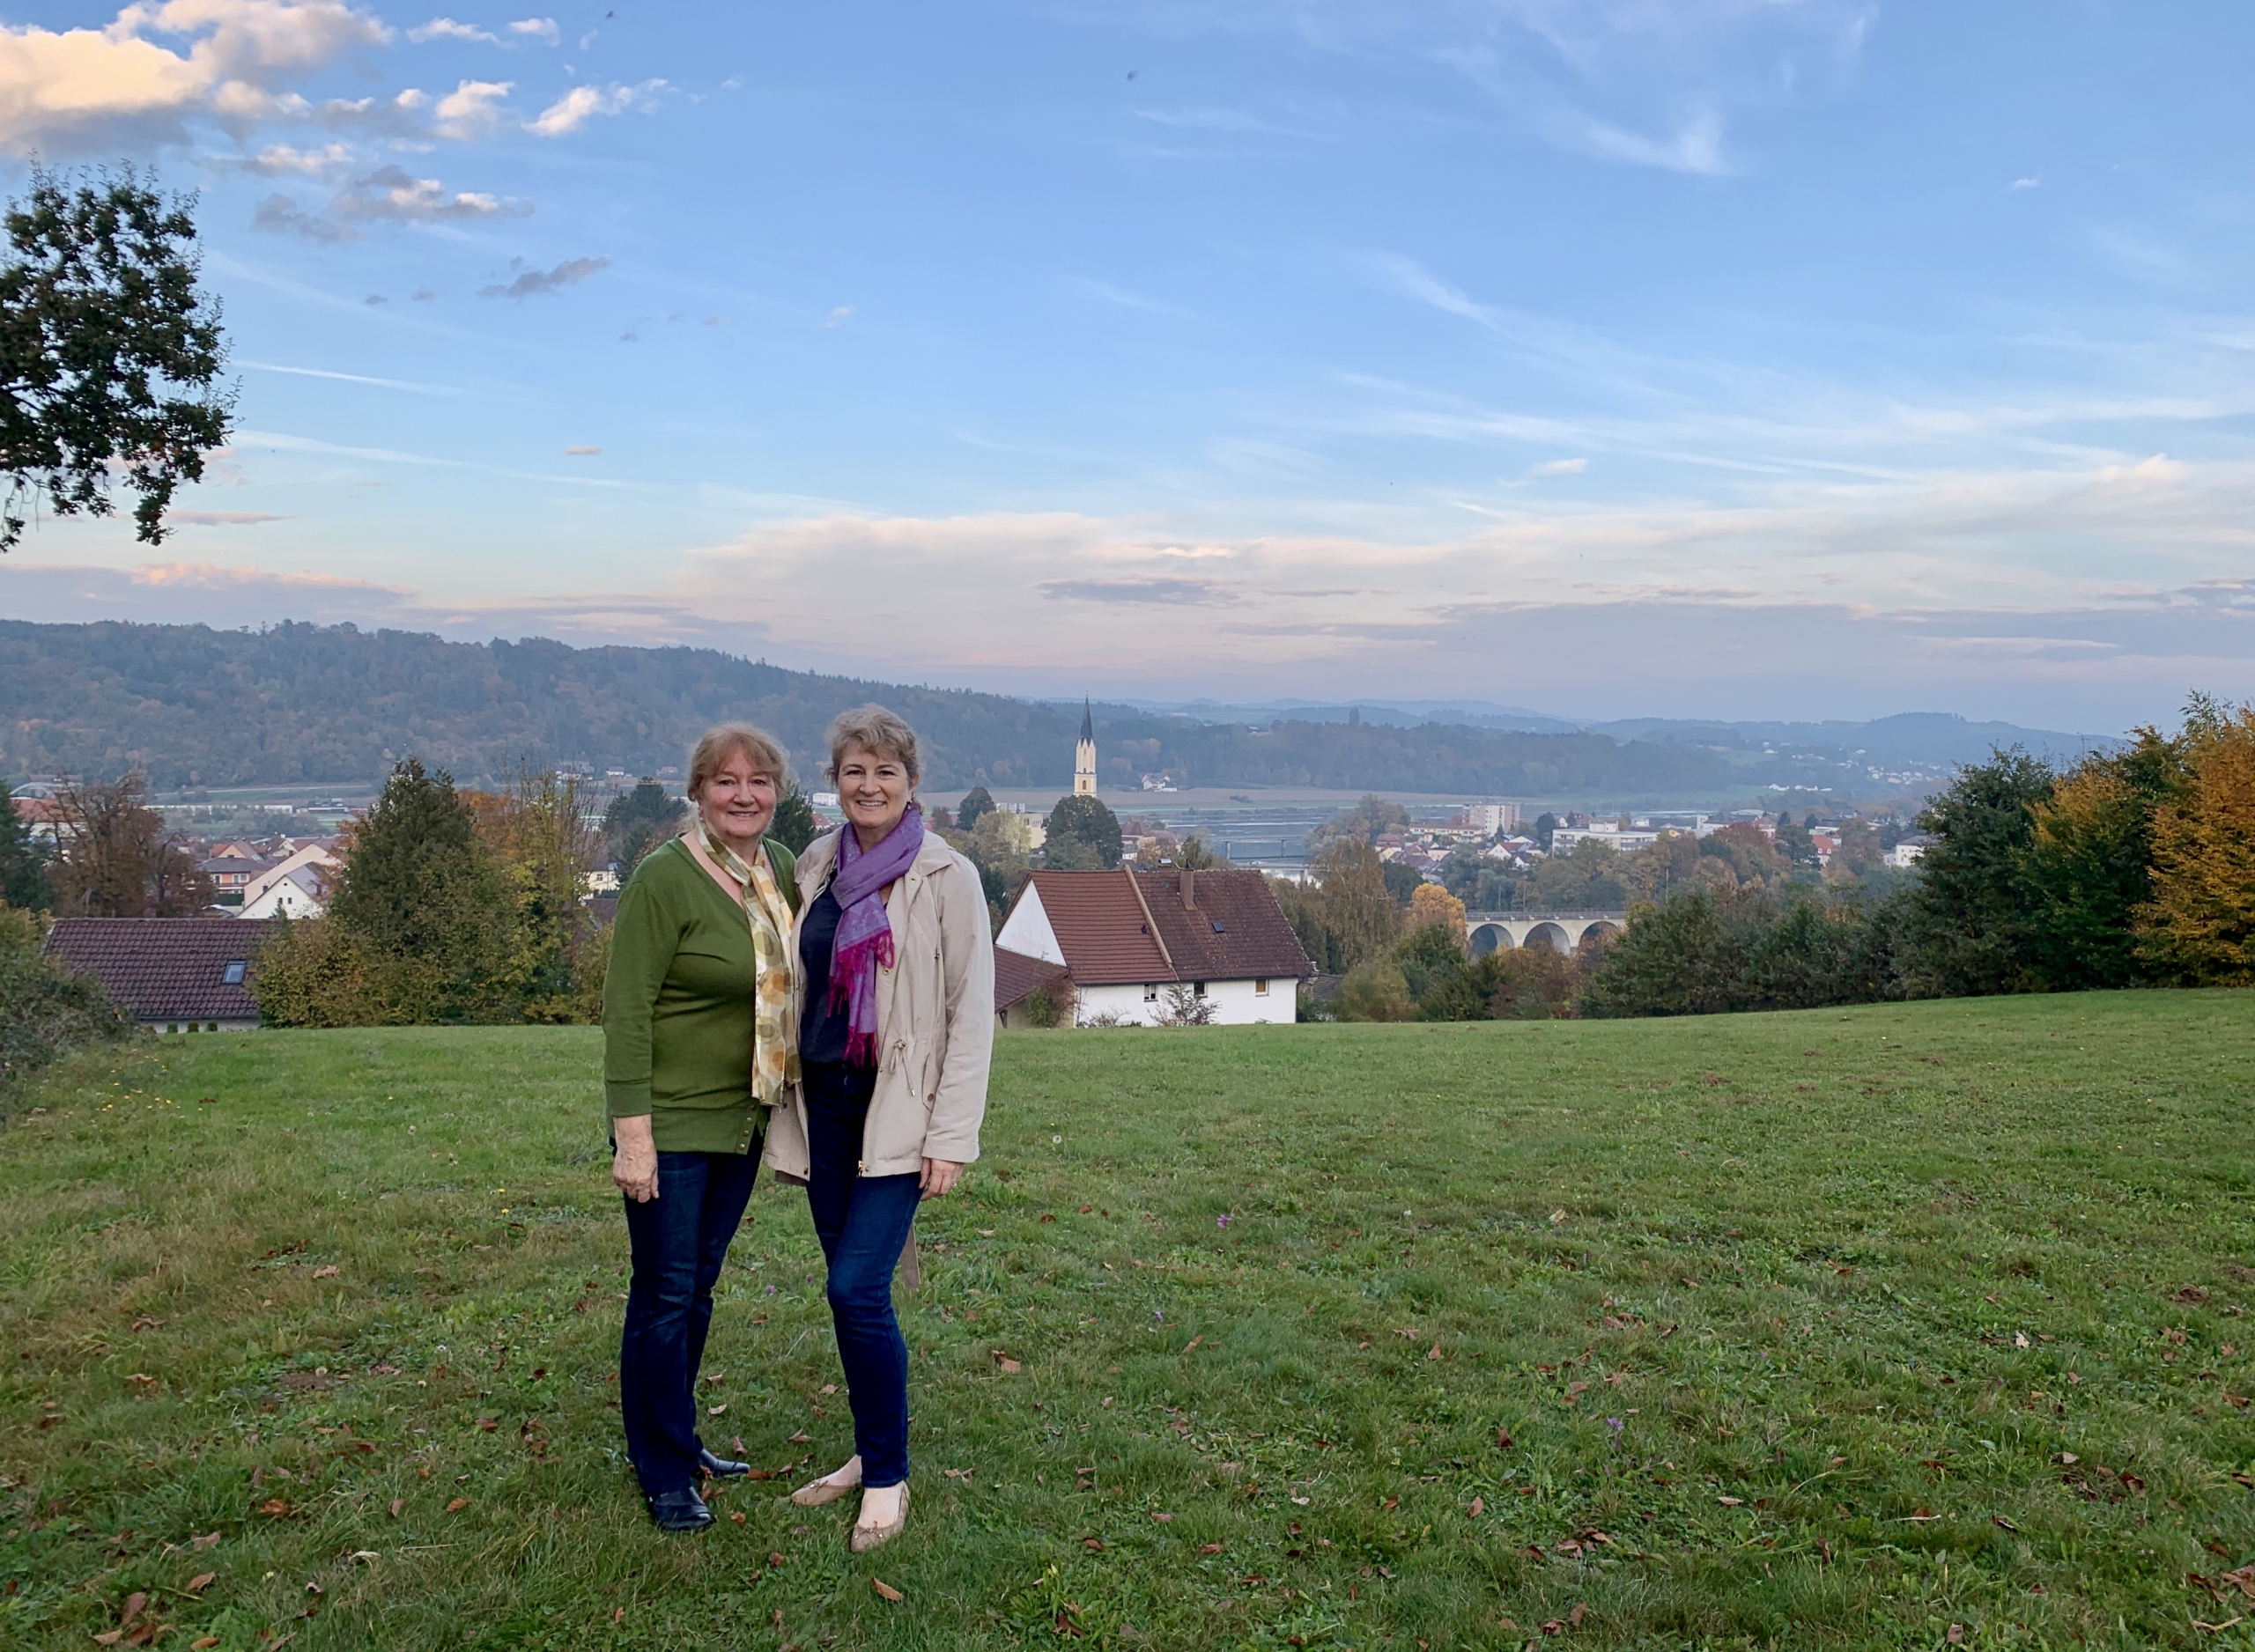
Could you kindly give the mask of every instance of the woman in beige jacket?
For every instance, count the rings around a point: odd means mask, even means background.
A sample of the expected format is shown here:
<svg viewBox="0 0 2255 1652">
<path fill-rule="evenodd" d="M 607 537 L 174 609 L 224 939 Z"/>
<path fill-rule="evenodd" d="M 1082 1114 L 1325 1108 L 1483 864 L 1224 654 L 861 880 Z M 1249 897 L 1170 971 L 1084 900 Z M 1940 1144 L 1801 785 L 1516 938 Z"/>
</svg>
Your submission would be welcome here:
<svg viewBox="0 0 2255 1652">
<path fill-rule="evenodd" d="M 796 862 L 801 903 L 794 933 L 803 992 L 799 1028 L 801 1084 L 771 1117 L 765 1159 L 783 1177 L 803 1180 L 828 1267 L 826 1287 L 854 1417 L 856 1452 L 843 1466 L 793 1493 L 801 1506 L 821 1505 L 862 1490 L 850 1546 L 858 1554 L 888 1541 L 904 1527 L 908 1502 L 907 1350 L 892 1309 L 891 1281 L 921 1198 L 946 1196 L 979 1152 L 994 1024 L 992 942 L 985 893 L 976 867 L 925 828 L 913 793 L 920 773 L 915 734 L 895 714 L 873 705 L 843 714 L 831 726 L 831 769 L 847 823 L 810 844 Z"/>
</svg>

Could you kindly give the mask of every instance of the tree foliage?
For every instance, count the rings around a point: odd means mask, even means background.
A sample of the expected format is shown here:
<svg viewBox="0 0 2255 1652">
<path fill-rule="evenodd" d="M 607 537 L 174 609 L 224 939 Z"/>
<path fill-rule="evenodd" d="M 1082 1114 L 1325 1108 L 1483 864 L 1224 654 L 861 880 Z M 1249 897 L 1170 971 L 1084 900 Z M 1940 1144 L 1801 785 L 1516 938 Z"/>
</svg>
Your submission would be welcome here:
<svg viewBox="0 0 2255 1652">
<path fill-rule="evenodd" d="M 973 830 L 981 816 L 995 809 L 995 804 L 987 787 L 983 785 L 974 785 L 964 795 L 954 814 L 957 828 L 966 832 Z"/>
<path fill-rule="evenodd" d="M 211 904 L 213 889 L 189 844 L 166 833 L 162 815 L 149 805 L 145 778 L 137 771 L 112 782 L 87 782 L 63 788 L 58 793 L 58 852 L 48 872 L 56 912 L 63 916 L 127 918 L 194 916 Z"/>
<path fill-rule="evenodd" d="M 2025 861 L 2035 839 L 2035 807 L 2051 801 L 2056 781 L 2052 770 L 2018 748 L 1997 751 L 1987 763 L 1966 766 L 1919 817 L 1919 825 L 1933 839 L 1923 855 L 1906 916 L 1910 985 L 1916 996 L 1970 996 L 2031 990 L 2043 983 L 2032 962 L 2040 916 L 2029 888 Z"/>
<path fill-rule="evenodd" d="M 0 266 L 0 466 L 13 484 L 0 524 L 0 552 L 19 542 L 31 499 L 41 499 L 58 515 L 111 513 L 110 488 L 119 477 L 135 496 L 136 538 L 154 544 L 165 537 L 164 516 L 179 485 L 202 479 L 205 454 L 226 442 L 233 395 L 217 383 L 226 358 L 218 305 L 200 290 L 193 197 L 167 197 L 130 166 L 74 181 L 35 168 L 27 198 L 5 214 L 10 255 Z"/>
<path fill-rule="evenodd" d="M 2186 980 L 2212 985 L 2255 985 L 2255 709 L 2243 706 L 2234 716 L 2196 719 L 2185 738 L 2191 774 L 2176 796 L 2155 809 L 2152 822 L 2152 898 L 2140 911 L 2143 955 Z"/>
<path fill-rule="evenodd" d="M 1383 863 L 1368 844 L 1349 839 L 1335 842 L 1311 864 L 1312 882 L 1272 881 L 1271 887 L 1305 951 L 1321 973 L 1343 975 L 1387 952 L 1401 932 L 1401 908 L 1386 887 Z"/>
<path fill-rule="evenodd" d="M 33 911 L 48 911 L 52 903 L 47 853 L 33 835 L 5 783 L 0 781 L 0 904 Z"/>
<path fill-rule="evenodd" d="M 1072 795 L 1061 798 L 1050 813 L 1042 852 L 1045 867 L 1051 869 L 1080 870 L 1116 870 L 1121 864 L 1123 841 L 1120 821 L 1113 810 L 1094 795 Z"/>
<path fill-rule="evenodd" d="M 0 903 L 0 1117 L 4 1117 L 11 1095 L 29 1075 L 78 1045 L 122 1039 L 134 1031 L 130 1018 L 107 998 L 92 978 L 75 974 L 43 953 L 44 926 L 34 913 Z"/>
<path fill-rule="evenodd" d="M 823 829 L 806 794 L 794 782 L 787 785 L 778 800 L 774 815 L 766 834 L 795 854 L 803 852 Z"/>
<path fill-rule="evenodd" d="M 634 787 L 614 797 L 605 813 L 603 830 L 603 848 L 622 885 L 649 851 L 681 831 L 687 821 L 689 804 L 670 795 L 656 780 L 645 775 Z"/>
</svg>

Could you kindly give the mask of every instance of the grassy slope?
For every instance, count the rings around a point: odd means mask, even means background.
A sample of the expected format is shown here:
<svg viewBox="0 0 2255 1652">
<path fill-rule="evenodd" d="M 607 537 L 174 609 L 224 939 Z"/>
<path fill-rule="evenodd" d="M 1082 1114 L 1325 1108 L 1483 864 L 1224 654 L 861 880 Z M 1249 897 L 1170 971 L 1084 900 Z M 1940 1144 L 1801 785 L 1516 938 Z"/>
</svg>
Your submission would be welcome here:
<svg viewBox="0 0 2255 1652">
<path fill-rule="evenodd" d="M 1954 1622 L 1978 1646 L 2255 1646 L 2232 1606 L 2186 1584 L 2255 1560 L 2250 1367 L 2247 1095 L 2255 995 L 2148 992 L 1635 1023 L 1007 1035 L 982 1165 L 965 1196 L 927 1214 L 927 1288 L 903 1300 L 914 1359 L 918 1500 L 908 1538 L 865 1564 L 843 1552 L 851 1503 L 804 1516 L 765 1482 L 724 1493 L 722 1525 L 699 1540 L 659 1538 L 623 1477 L 611 1399 L 624 1243 L 594 1115 L 596 1036 L 587 1030 L 396 1031 L 203 1037 L 63 1075 L 0 1142 L 0 1642 L 82 1648 L 142 1589 L 178 1634 L 243 1649 L 294 1630 L 299 1648 L 1058 1645 L 1061 1617 L 1089 1644 L 1516 1647 L 1585 1604 L 1568 1646 L 1938 1646 Z M 802 1199 L 764 1188 L 731 1260 L 708 1364 L 713 1430 L 767 1465 L 828 1466 L 851 1448 Z"/>
</svg>

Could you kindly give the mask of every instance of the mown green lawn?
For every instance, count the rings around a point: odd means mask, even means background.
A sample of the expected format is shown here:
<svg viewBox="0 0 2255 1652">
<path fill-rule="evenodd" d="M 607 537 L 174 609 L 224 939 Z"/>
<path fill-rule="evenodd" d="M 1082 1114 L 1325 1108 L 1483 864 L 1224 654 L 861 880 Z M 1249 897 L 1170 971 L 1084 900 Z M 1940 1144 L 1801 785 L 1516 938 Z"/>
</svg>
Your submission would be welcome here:
<svg viewBox="0 0 2255 1652">
<path fill-rule="evenodd" d="M 844 1550 L 853 1504 L 797 1512 L 780 1493 L 851 1450 L 810 1232 L 795 1191 L 763 1188 L 731 1260 L 709 1363 L 710 1428 L 778 1477 L 721 1493 L 721 1524 L 688 1540 L 652 1532 L 623 1464 L 611 1398 L 625 1254 L 596 1111 L 598 1036 L 585 1029 L 210 1035 L 63 1071 L 0 1139 L 0 1644 L 74 1648 L 162 1623 L 164 1648 L 414 1648 L 1569 1647 L 2255 1647 L 2255 1322 L 2249 1186 L 2255 994 L 2155 992 L 1950 1003 L 1681 1021 L 1039 1033 L 1003 1036 L 983 1161 L 963 1195 L 926 1213 L 924 1290 L 901 1298 L 914 1358 L 915 1503 L 906 1538 L 865 1561 Z"/>
</svg>

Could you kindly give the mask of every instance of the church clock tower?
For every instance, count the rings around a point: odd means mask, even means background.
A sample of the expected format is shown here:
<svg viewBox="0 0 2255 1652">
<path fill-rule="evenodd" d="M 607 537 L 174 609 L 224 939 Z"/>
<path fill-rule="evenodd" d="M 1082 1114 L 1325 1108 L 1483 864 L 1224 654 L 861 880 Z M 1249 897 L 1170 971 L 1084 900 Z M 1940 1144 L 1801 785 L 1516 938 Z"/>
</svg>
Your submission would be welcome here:
<svg viewBox="0 0 2255 1652">
<path fill-rule="evenodd" d="M 1097 793 L 1096 751 L 1091 713 L 1089 703 L 1084 699 L 1083 718 L 1075 755 L 1074 796 L 1095 796 Z"/>
</svg>

